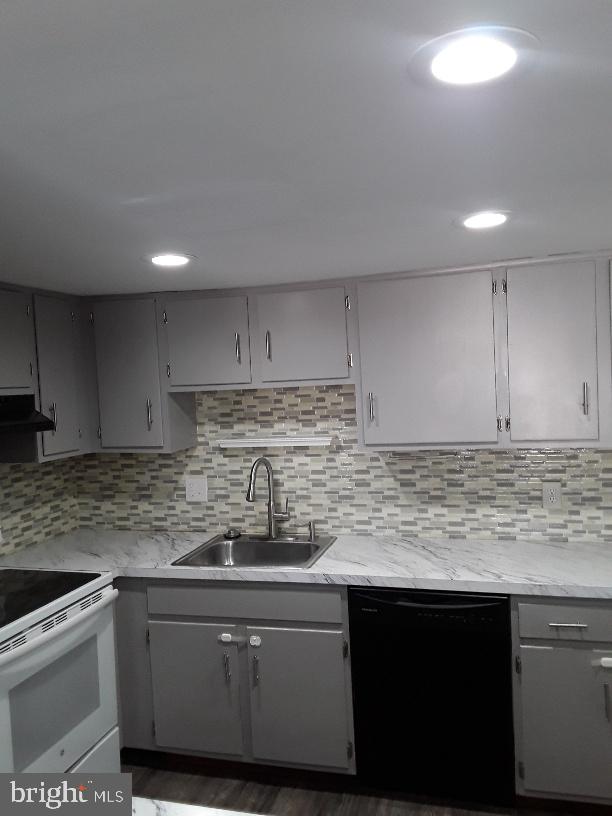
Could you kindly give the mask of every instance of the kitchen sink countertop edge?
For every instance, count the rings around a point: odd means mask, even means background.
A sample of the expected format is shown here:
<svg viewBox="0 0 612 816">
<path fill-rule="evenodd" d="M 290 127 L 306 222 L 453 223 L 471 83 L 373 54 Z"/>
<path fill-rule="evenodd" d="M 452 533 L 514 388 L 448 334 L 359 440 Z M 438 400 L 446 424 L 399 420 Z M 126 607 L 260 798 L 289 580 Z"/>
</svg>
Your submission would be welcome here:
<svg viewBox="0 0 612 816">
<path fill-rule="evenodd" d="M 310 584 L 351 585 L 502 593 L 522 595 L 612 599 L 612 546 L 604 542 L 571 542 L 404 537 L 397 535 L 341 535 L 311 568 L 305 569 L 170 566 L 172 562 L 213 537 L 218 531 L 191 533 L 124 531 L 81 529 L 0 557 L 0 567 L 19 567 L 112 572 L 114 577 Z"/>
</svg>

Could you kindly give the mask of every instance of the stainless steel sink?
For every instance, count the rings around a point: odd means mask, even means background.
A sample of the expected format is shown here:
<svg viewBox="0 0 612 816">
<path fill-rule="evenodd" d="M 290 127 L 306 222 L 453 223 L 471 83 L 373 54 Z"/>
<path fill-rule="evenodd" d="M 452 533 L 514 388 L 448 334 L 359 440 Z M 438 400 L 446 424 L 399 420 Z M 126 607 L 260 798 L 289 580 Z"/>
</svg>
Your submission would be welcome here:
<svg viewBox="0 0 612 816">
<path fill-rule="evenodd" d="M 243 535 L 236 539 L 228 540 L 222 534 L 217 536 L 181 558 L 174 561 L 172 565 L 181 566 L 269 568 L 275 567 L 298 568 L 309 568 L 323 554 L 336 539 L 331 536 L 318 536 L 312 541 L 305 537 L 291 536 L 282 536 L 272 539 L 261 536 Z"/>
</svg>

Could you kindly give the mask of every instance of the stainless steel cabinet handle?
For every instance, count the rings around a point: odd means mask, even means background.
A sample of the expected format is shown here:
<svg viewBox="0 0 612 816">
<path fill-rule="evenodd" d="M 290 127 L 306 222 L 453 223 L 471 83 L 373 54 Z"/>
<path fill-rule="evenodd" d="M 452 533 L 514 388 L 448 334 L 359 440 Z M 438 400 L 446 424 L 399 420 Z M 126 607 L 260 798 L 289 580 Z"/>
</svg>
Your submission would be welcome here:
<svg viewBox="0 0 612 816">
<path fill-rule="evenodd" d="M 587 629 L 589 624 L 579 623 L 565 623 L 552 622 L 548 623 L 549 628 L 580 629 Z"/>
<path fill-rule="evenodd" d="M 259 669 L 259 658 L 255 655 L 253 658 L 253 681 L 254 685 L 259 685 L 260 680 Z"/>
<path fill-rule="evenodd" d="M 604 693 L 604 707 L 606 719 L 610 722 L 611 718 L 610 698 L 609 687 L 609 683 L 604 683 L 603 687 Z"/>
<path fill-rule="evenodd" d="M 225 678 L 227 682 L 231 682 L 231 676 L 230 660 L 228 652 L 226 651 L 223 656 L 224 664 Z"/>
<path fill-rule="evenodd" d="M 267 330 L 265 335 L 266 355 L 267 360 L 271 360 L 271 335 L 269 330 Z"/>
<path fill-rule="evenodd" d="M 153 423 L 152 410 L 152 403 L 150 398 L 147 398 L 146 406 L 147 410 L 147 424 L 149 432 L 152 428 Z"/>
<path fill-rule="evenodd" d="M 54 426 L 52 432 L 53 436 L 57 430 L 57 402 L 52 402 L 50 406 L 50 411 L 52 415 L 53 423 Z"/>
<path fill-rule="evenodd" d="M 240 334 L 237 332 L 235 332 L 235 354 L 237 363 L 241 365 L 241 355 Z"/>
<path fill-rule="evenodd" d="M 374 402 L 374 394 L 370 391 L 368 394 L 369 416 L 369 421 L 373 423 L 375 419 Z"/>
<path fill-rule="evenodd" d="M 584 415 L 589 415 L 589 389 L 588 382 L 584 381 L 583 384 L 583 395 L 582 406 Z"/>
</svg>

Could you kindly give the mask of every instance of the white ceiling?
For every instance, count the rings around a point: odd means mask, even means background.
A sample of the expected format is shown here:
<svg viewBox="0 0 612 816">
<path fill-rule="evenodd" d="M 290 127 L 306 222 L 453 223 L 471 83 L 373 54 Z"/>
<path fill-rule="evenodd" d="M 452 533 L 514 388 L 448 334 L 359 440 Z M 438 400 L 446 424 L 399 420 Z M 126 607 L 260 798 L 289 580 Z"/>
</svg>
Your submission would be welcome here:
<svg viewBox="0 0 612 816">
<path fill-rule="evenodd" d="M 612 2 L 604 0 L 91 0 L 5 0 L 0 11 L 0 280 L 79 293 L 129 292 L 277 283 L 469 263 L 576 250 L 596 250 L 612 245 Z M 454 29 L 481 23 L 519 26 L 537 36 L 541 43 L 536 64 L 487 87 L 451 88 L 416 82 L 407 69 L 411 56 L 425 41 Z M 492 207 L 514 211 L 510 224 L 498 230 L 473 234 L 453 225 L 453 220 L 469 211 Z M 179 271 L 156 270 L 141 257 L 169 249 L 195 254 L 199 260 Z"/>
</svg>

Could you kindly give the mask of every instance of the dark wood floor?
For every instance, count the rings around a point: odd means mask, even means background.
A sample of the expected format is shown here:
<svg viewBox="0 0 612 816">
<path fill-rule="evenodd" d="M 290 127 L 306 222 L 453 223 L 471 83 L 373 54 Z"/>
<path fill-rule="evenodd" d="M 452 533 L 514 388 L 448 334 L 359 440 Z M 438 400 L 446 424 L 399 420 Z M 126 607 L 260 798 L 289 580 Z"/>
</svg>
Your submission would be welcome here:
<svg viewBox="0 0 612 816">
<path fill-rule="evenodd" d="M 133 765 L 124 765 L 124 771 L 133 773 L 133 795 L 138 796 L 273 816 L 488 816 L 501 814 L 527 816 L 544 816 L 544 811 L 487 809 L 472 810 L 410 801 L 354 791 L 327 789 L 321 784 L 278 779 L 259 781 L 251 775 L 239 771 L 227 772 L 211 771 L 190 767 L 185 770 Z M 556 810 L 554 816 L 559 816 L 562 811 Z"/>
</svg>

